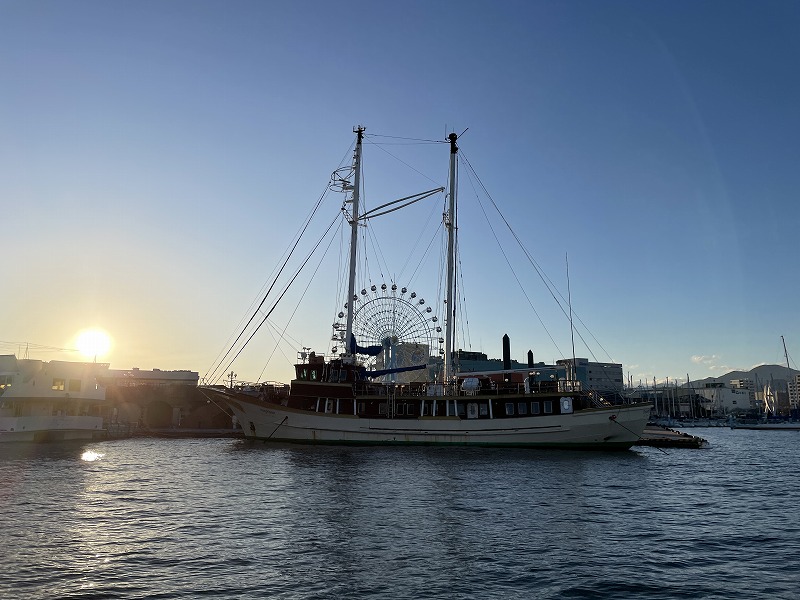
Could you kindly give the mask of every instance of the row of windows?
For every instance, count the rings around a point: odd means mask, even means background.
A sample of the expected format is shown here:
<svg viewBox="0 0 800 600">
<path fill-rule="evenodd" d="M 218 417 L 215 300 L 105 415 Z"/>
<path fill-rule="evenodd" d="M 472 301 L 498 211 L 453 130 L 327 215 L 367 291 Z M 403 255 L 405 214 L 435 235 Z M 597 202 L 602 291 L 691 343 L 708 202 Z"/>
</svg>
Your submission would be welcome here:
<svg viewBox="0 0 800 600">
<path fill-rule="evenodd" d="M 554 414 L 553 400 L 544 401 L 516 402 L 505 402 L 505 416 L 521 416 L 547 414 Z M 485 402 L 479 404 L 459 402 L 456 415 L 461 416 L 466 416 L 468 406 L 477 408 L 474 414 L 471 407 L 469 418 L 476 418 L 474 416 L 487 417 L 489 413 L 488 406 Z M 394 415 L 399 416 L 417 416 L 418 408 L 416 404 L 410 403 L 397 403 L 394 407 Z M 338 412 L 336 399 L 331 398 L 320 398 L 317 404 L 316 411 L 329 413 Z M 432 403 L 426 402 L 422 408 L 422 416 L 432 415 Z M 388 405 L 385 401 L 378 404 L 378 414 L 386 415 L 388 411 Z M 439 401 L 436 412 L 438 416 L 446 415 L 447 408 L 442 406 L 443 402 Z M 367 411 L 365 402 L 358 402 L 358 413 L 363 414 Z"/>
<path fill-rule="evenodd" d="M 309 369 L 302 368 L 298 373 L 298 378 L 302 380 L 306 380 L 317 381 L 317 371 L 313 368 L 309 373 Z"/>
<path fill-rule="evenodd" d="M 523 416 L 528 415 L 528 402 L 522 402 L 514 403 L 508 401 L 505 405 L 505 412 L 506 416 L 515 416 L 513 415 Z M 540 403 L 539 401 L 530 402 L 530 415 L 537 415 L 542 414 L 542 407 L 544 414 L 553 414 L 553 402 L 549 400 Z"/>
<path fill-rule="evenodd" d="M 547 400 L 542 402 L 536 401 L 531 402 L 505 403 L 505 416 L 519 416 L 547 414 L 554 414 L 553 401 Z M 401 416 L 416 416 L 417 408 L 414 404 L 397 403 L 395 407 L 395 414 Z M 480 402 L 477 406 L 477 413 L 481 418 L 489 415 L 488 405 Z M 457 409 L 458 416 L 466 416 L 468 403 L 460 402 Z M 431 404 L 426 403 L 422 410 L 422 416 L 432 415 Z M 379 403 L 379 414 L 383 415 L 387 414 L 388 408 L 387 403 Z M 364 413 L 366 408 L 365 403 L 361 402 L 357 405 L 359 413 Z M 439 405 L 437 412 L 439 416 L 446 414 L 446 409 Z"/>
<path fill-rule="evenodd" d="M 322 379 L 322 373 L 321 369 L 313 368 L 310 369 L 305 367 L 297 370 L 298 379 L 302 380 L 315 381 Z M 332 369 L 330 376 L 329 381 L 334 382 L 338 381 L 343 382 L 347 380 L 347 370 L 343 369 L 341 371 L 337 369 Z"/>
</svg>

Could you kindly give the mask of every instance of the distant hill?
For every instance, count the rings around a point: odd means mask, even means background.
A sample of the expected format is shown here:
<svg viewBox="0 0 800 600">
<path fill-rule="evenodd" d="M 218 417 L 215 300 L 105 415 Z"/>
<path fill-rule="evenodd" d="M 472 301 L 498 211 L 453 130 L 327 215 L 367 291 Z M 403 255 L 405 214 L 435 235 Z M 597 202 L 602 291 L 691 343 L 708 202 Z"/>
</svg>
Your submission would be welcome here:
<svg viewBox="0 0 800 600">
<path fill-rule="evenodd" d="M 786 366 L 776 365 L 762 365 L 747 371 L 732 371 L 719 377 L 711 377 L 691 382 L 692 387 L 704 387 L 706 383 L 722 383 L 726 386 L 729 386 L 731 380 L 740 379 L 751 379 L 758 388 L 772 380 L 785 386 L 787 379 L 787 370 Z M 794 369 L 790 369 L 792 376 L 800 373 L 800 371 Z"/>
</svg>

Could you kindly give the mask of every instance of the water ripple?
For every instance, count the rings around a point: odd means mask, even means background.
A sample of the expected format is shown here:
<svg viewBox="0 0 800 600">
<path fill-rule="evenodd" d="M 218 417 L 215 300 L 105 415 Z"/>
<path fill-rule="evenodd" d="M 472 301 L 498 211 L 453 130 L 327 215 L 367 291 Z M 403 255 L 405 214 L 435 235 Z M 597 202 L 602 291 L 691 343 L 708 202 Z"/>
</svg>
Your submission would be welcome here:
<svg viewBox="0 0 800 600">
<path fill-rule="evenodd" d="M 29 446 L 0 449 L 0 527 L 2 531 L 0 598 L 107 598 L 388 598 L 623 598 L 652 599 L 795 598 L 798 579 L 788 567 L 800 535 L 800 521 L 795 514 L 800 494 L 793 481 L 799 454 L 795 435 L 706 429 L 712 450 L 660 452 L 648 449 L 616 454 L 431 448 L 273 447 L 233 440 L 122 440 L 88 444 Z M 88 451 L 97 460 L 83 460 Z"/>
</svg>

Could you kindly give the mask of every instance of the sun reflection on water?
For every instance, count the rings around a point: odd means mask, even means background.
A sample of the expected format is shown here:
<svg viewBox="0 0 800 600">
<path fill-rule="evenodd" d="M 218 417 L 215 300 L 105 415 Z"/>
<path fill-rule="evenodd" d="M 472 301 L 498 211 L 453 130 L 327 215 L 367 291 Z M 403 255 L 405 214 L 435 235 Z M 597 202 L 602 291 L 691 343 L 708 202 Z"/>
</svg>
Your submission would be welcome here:
<svg viewBox="0 0 800 600">
<path fill-rule="evenodd" d="M 104 454 L 96 452 L 92 450 L 87 450 L 81 455 L 81 459 L 85 461 L 90 462 L 96 461 L 102 458 Z"/>
</svg>

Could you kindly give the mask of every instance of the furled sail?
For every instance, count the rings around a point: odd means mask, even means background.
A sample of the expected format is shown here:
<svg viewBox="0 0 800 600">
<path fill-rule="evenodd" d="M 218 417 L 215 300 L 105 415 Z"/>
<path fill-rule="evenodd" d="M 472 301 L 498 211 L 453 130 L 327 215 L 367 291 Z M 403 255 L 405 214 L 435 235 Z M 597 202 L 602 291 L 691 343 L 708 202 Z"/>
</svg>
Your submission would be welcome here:
<svg viewBox="0 0 800 600">
<path fill-rule="evenodd" d="M 371 356 L 376 356 L 381 353 L 384 349 L 382 345 L 369 346 L 365 347 L 358 346 L 354 335 L 351 334 L 350 343 L 350 354 L 359 354 Z"/>
</svg>

